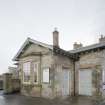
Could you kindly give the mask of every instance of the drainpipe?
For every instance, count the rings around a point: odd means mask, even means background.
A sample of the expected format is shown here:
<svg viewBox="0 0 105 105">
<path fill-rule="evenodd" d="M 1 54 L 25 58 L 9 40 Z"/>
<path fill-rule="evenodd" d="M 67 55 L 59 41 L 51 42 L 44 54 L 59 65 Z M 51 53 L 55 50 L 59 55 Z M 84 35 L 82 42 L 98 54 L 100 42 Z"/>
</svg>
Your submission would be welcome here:
<svg viewBox="0 0 105 105">
<path fill-rule="evenodd" d="M 39 57 L 40 55 L 40 87 L 41 85 L 40 90 L 40 97 L 42 97 L 42 93 L 41 95 L 42 91 L 42 75 L 41 71 L 43 70 L 41 70 L 42 68 L 41 69 L 42 62 L 41 58 L 42 60 L 41 56 L 42 57 L 41 51 Z"/>
<path fill-rule="evenodd" d="M 75 85 L 75 60 L 73 60 L 73 64 L 74 72 L 74 97 L 75 95 L 75 88 L 76 90 Z"/>
</svg>

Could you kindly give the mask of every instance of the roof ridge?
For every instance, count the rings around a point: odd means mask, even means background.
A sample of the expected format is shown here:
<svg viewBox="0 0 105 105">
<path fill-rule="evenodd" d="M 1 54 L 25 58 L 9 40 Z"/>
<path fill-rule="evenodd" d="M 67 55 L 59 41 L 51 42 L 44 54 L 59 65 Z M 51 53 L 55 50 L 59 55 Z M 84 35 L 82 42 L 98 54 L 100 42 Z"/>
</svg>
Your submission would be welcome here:
<svg viewBox="0 0 105 105">
<path fill-rule="evenodd" d="M 45 43 L 43 43 L 39 41 L 33 39 L 29 37 L 28 37 L 23 44 L 13 59 L 13 60 L 17 60 L 16 59 L 22 51 L 27 44 L 27 43 L 32 42 L 32 43 L 40 45 L 44 47 L 52 50 L 53 48 L 53 46 L 51 45 L 49 45 Z"/>
<path fill-rule="evenodd" d="M 31 41 L 35 42 L 33 41 L 38 42 L 42 44 L 49 45 L 51 45 L 46 43 L 45 43 L 34 39 L 29 37 L 27 38 L 30 42 Z"/>
<path fill-rule="evenodd" d="M 100 42 L 102 43 L 97 43 L 90 45 L 89 45 L 75 49 L 68 51 L 71 53 L 75 53 L 88 50 L 101 47 L 104 46 L 105 46 L 105 42 Z"/>
</svg>

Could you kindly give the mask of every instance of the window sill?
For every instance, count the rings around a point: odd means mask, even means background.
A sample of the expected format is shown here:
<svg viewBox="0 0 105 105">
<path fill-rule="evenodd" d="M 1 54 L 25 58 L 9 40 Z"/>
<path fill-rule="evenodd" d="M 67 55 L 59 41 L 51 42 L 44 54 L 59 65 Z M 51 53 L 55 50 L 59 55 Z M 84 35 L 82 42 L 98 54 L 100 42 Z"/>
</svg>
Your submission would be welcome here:
<svg viewBox="0 0 105 105">
<path fill-rule="evenodd" d="M 48 82 L 44 82 L 41 84 L 51 84 Z"/>
</svg>

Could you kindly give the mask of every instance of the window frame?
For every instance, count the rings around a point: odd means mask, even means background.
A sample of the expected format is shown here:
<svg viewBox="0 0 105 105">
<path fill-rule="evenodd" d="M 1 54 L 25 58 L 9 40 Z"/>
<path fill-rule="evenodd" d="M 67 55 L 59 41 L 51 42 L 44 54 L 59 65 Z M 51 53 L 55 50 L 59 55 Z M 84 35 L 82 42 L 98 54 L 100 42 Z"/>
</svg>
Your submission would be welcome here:
<svg viewBox="0 0 105 105">
<path fill-rule="evenodd" d="M 23 83 L 26 84 L 30 84 L 31 76 L 31 62 L 29 61 L 25 62 L 24 62 L 22 66 L 23 66 Z M 27 82 L 25 82 L 24 77 L 25 76 L 24 73 L 24 64 L 27 64 L 25 63 L 30 63 L 30 68 L 29 66 L 30 70 L 29 69 L 30 76 L 30 80 Z"/>
<path fill-rule="evenodd" d="M 39 62 L 33 62 L 33 82 L 34 84 L 38 84 L 39 80 Z M 34 78 L 35 69 L 35 65 L 37 65 L 37 82 L 35 82 L 35 76 Z"/>
<path fill-rule="evenodd" d="M 46 84 L 49 84 L 50 82 L 50 68 L 48 67 L 44 68 L 43 69 L 42 78 L 42 82 Z M 48 81 L 44 81 L 44 70 L 48 70 L 48 74 L 49 72 L 48 77 Z"/>
</svg>

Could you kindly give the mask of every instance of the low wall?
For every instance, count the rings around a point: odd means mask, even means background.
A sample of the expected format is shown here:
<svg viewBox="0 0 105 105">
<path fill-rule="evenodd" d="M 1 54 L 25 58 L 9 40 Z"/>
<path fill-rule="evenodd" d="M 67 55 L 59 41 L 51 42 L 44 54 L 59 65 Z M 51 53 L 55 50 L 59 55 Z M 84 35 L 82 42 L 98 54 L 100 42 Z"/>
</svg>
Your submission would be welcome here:
<svg viewBox="0 0 105 105">
<path fill-rule="evenodd" d="M 12 82 L 12 92 L 16 92 L 20 91 L 20 80 L 18 79 L 13 79 L 11 80 Z"/>
<path fill-rule="evenodd" d="M 3 86 L 4 94 L 7 94 L 16 92 L 20 91 L 20 81 L 21 80 L 12 78 L 12 74 L 8 73 L 4 73 L 6 74 L 3 74 Z"/>
<path fill-rule="evenodd" d="M 3 90 L 3 80 L 0 80 L 0 90 Z"/>
</svg>

